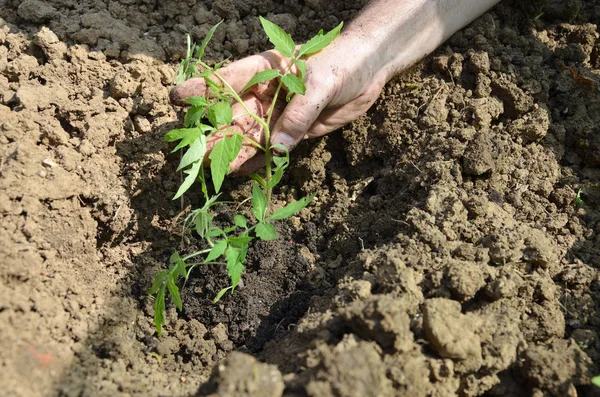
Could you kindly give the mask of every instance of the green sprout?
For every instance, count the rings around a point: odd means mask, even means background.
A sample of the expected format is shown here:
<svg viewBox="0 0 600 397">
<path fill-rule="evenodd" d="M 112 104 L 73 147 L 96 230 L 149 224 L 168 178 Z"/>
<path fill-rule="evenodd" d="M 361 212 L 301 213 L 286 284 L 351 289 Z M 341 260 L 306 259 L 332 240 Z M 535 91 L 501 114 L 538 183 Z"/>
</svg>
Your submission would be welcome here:
<svg viewBox="0 0 600 397">
<path fill-rule="evenodd" d="M 588 183 L 584 184 L 578 189 L 575 200 L 575 204 L 578 206 L 583 206 L 585 205 L 585 201 L 583 200 L 582 196 L 585 192 L 586 189 L 591 188 L 600 188 L 600 183 Z"/>
<path fill-rule="evenodd" d="M 190 105 L 184 118 L 184 128 L 172 130 L 165 137 L 166 142 L 179 142 L 172 151 L 185 150 L 178 167 L 186 175 L 173 199 L 179 198 L 196 183 L 200 184 L 204 199 L 204 206 L 191 212 L 184 221 L 184 231 L 193 228 L 209 247 L 182 257 L 177 251 L 170 258 L 170 267 L 156 274 L 148 294 L 155 295 L 154 310 L 154 321 L 159 337 L 165 322 L 165 301 L 167 292 L 180 312 L 183 305 L 178 283 L 182 279 L 187 281 L 192 270 L 198 265 L 220 265 L 226 267 L 231 284 L 219 292 L 212 301 L 217 302 L 229 291 L 233 293 L 240 282 L 245 266 L 246 257 L 250 243 L 256 239 L 267 241 L 277 239 L 277 233 L 273 223 L 295 215 L 313 200 L 314 194 L 291 203 L 273 212 L 271 208 L 271 197 L 273 188 L 278 185 L 289 162 L 289 153 L 283 145 L 272 145 L 270 125 L 276 102 L 284 87 L 287 91 L 286 100 L 290 100 L 294 94 L 304 95 L 306 91 L 304 80 L 307 58 L 328 46 L 340 33 L 343 23 L 327 33 L 321 31 L 301 46 L 296 46 L 291 36 L 279 26 L 260 16 L 260 22 L 273 47 L 284 56 L 290 58 L 290 63 L 283 73 L 272 68 L 258 73 L 247 83 L 242 92 L 257 84 L 278 79 L 272 103 L 264 119 L 248 109 L 238 94 L 219 73 L 220 63 L 212 67 L 201 60 L 208 44 L 220 23 L 212 28 L 199 46 L 192 44 L 188 35 L 187 56 L 181 63 L 175 77 L 175 83 L 179 84 L 193 77 L 204 78 L 208 89 L 206 95 L 187 98 L 186 102 Z M 240 214 L 235 215 L 231 227 L 221 228 L 213 223 L 213 207 L 227 203 L 219 200 L 221 187 L 225 177 L 230 172 L 230 164 L 237 156 L 245 140 L 265 153 L 265 175 L 252 174 L 251 220 Z M 234 116 L 232 108 L 233 103 L 239 103 L 247 114 L 263 128 L 266 142 L 264 146 L 230 128 Z M 214 134 L 222 134 L 223 138 L 214 145 L 209 155 L 212 186 L 208 185 L 202 162 L 207 152 L 207 142 Z M 272 149 L 282 152 L 282 156 L 272 156 Z M 298 69 L 298 76 L 290 72 L 293 65 Z"/>
</svg>

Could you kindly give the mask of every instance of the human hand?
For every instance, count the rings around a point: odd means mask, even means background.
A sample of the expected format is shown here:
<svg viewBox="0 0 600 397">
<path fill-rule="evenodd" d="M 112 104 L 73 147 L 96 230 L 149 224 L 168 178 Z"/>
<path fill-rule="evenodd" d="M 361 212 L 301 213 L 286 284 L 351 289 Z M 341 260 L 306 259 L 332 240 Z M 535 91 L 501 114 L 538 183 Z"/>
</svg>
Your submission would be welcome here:
<svg viewBox="0 0 600 397">
<path fill-rule="evenodd" d="M 376 66 L 377 57 L 370 53 L 368 46 L 353 37 L 345 35 L 340 37 L 324 50 L 310 57 L 307 61 L 307 71 L 305 76 L 306 94 L 294 96 L 290 102 L 286 104 L 284 95 L 280 95 L 271 120 L 272 144 L 281 143 L 291 151 L 302 139 L 322 136 L 356 119 L 368 109 L 376 99 L 387 78 Z M 267 69 L 275 69 L 284 73 L 291 61 L 274 50 L 266 52 L 239 60 L 219 70 L 219 74 L 239 93 L 250 79 L 257 73 Z M 240 96 L 245 106 L 257 115 L 265 117 L 272 102 L 277 83 L 272 81 L 254 86 Z M 264 165 L 264 154 L 246 141 L 238 156 L 229 166 L 232 173 L 247 174 L 255 171 Z M 233 104 L 234 118 L 231 128 L 264 145 L 264 132 L 260 124 L 247 114 L 240 104 Z M 171 101 L 176 104 L 182 104 L 185 98 L 205 95 L 207 88 L 203 78 L 194 78 L 176 87 L 171 92 Z M 221 136 L 216 136 L 208 145 L 209 150 Z M 349 52 L 355 56 L 349 57 Z"/>
<path fill-rule="evenodd" d="M 306 94 L 294 96 L 287 105 L 283 99 L 276 105 L 271 127 L 273 144 L 281 143 L 291 151 L 302 139 L 322 136 L 354 120 L 367 111 L 377 98 L 384 84 L 395 75 L 430 53 L 454 33 L 498 2 L 500 0 L 372 0 L 346 30 L 328 47 L 308 59 L 305 78 Z M 284 73 L 290 61 L 274 50 L 231 63 L 218 72 L 238 93 L 257 72 L 272 68 Z M 242 95 L 242 99 L 250 110 L 262 115 L 266 114 L 274 94 L 274 82 L 254 87 Z M 251 145 L 245 142 L 240 153 L 230 166 L 231 172 L 243 174 L 251 173 L 264 165 L 264 157 Z M 264 136 L 261 126 L 249 116 L 243 116 L 242 106 L 236 103 L 233 114 L 240 115 L 234 122 L 233 128 L 264 145 Z M 205 95 L 206 91 L 204 79 L 192 79 L 171 90 L 171 100 L 179 105 L 185 97 Z"/>
</svg>

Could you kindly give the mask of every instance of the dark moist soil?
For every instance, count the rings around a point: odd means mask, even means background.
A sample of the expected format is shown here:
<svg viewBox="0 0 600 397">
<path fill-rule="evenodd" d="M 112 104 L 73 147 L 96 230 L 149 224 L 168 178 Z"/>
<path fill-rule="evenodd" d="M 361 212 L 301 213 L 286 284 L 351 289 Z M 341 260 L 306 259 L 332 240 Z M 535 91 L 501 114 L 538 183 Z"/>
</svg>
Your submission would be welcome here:
<svg viewBox="0 0 600 397">
<path fill-rule="evenodd" d="M 434 54 L 388 84 L 372 109 L 353 124 L 318 141 L 306 142 L 294 152 L 292 166 L 275 198 L 277 206 L 317 191 L 318 196 L 309 208 L 279 226 L 281 239 L 251 249 L 242 287 L 215 305 L 210 300 L 228 282 L 223 268 L 199 267 L 183 290 L 184 310 L 180 314 L 169 304 L 164 335 L 158 339 L 152 321 L 152 298 L 145 294 L 155 273 L 167 266 L 172 251 L 191 252 L 198 244 L 193 235 L 181 235 L 181 221 L 200 198 L 197 193 L 175 202 L 170 200 L 181 181 L 175 170 L 178 158 L 161 136 L 181 124 L 180 115 L 167 101 L 176 64 L 185 51 L 185 32 L 200 40 L 213 24 L 224 19 L 208 51 L 209 59 L 238 58 L 268 48 L 256 16 L 265 15 L 301 40 L 352 18 L 365 2 L 336 1 L 274 2 L 268 0 L 146 1 L 0 0 L 0 368 L 3 396 L 337 396 L 599 396 L 589 377 L 600 372 L 599 312 L 600 287 L 600 173 L 600 5 L 591 1 L 505 1 L 452 38 Z M 225 188 L 240 202 L 250 195 L 249 183 L 230 179 Z"/>
</svg>

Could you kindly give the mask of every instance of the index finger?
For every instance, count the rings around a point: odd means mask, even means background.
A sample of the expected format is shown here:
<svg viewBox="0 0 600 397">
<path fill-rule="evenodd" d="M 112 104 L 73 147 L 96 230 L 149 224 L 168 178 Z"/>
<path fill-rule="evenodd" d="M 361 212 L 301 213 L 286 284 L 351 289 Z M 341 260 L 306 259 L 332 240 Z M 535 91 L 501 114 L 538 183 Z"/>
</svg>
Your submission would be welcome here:
<svg viewBox="0 0 600 397">
<path fill-rule="evenodd" d="M 287 66 L 288 62 L 277 53 L 273 51 L 269 51 L 256 55 L 250 56 L 234 62 L 218 70 L 218 72 L 236 92 L 240 92 L 254 75 L 262 71 L 269 69 L 276 69 L 282 72 Z M 197 96 L 205 96 L 207 87 L 204 78 L 193 78 L 173 88 L 170 93 L 170 99 L 172 103 L 179 105 L 183 105 L 186 98 Z"/>
</svg>

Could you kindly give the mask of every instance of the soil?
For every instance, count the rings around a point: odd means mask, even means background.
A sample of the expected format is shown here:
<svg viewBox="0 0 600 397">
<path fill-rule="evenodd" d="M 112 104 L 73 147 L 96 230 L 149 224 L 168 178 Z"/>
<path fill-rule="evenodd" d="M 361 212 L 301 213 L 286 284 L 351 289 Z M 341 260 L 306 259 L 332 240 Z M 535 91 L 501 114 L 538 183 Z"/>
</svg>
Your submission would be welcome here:
<svg viewBox="0 0 600 397">
<path fill-rule="evenodd" d="M 280 227 L 280 241 L 253 246 L 242 287 L 213 306 L 210 299 L 228 282 L 222 268 L 199 268 L 183 290 L 184 310 L 179 314 L 170 303 L 164 335 L 158 339 L 152 321 L 152 298 L 145 294 L 155 273 L 167 266 L 170 252 L 193 250 L 196 238 L 181 233 L 181 219 L 201 198 L 194 192 L 182 201 L 170 201 L 178 186 L 177 157 L 161 136 L 181 123 L 181 112 L 169 105 L 168 94 L 176 65 L 185 50 L 185 32 L 200 40 L 214 22 L 224 19 L 207 53 L 209 59 L 238 58 L 268 48 L 256 16 L 267 15 L 300 40 L 352 18 L 366 1 L 355 1 L 175 0 L 0 0 L 0 376 L 3 395 L 10 396 L 504 396 L 596 396 L 600 391 L 589 384 L 591 376 L 600 373 L 600 187 L 600 4 L 578 0 L 505 1 L 451 38 L 437 52 L 389 83 L 366 116 L 321 140 L 303 143 L 293 154 L 293 164 L 274 200 L 279 204 L 317 191 L 314 204 Z M 241 201 L 250 193 L 246 181 L 231 179 L 225 188 Z"/>
</svg>

